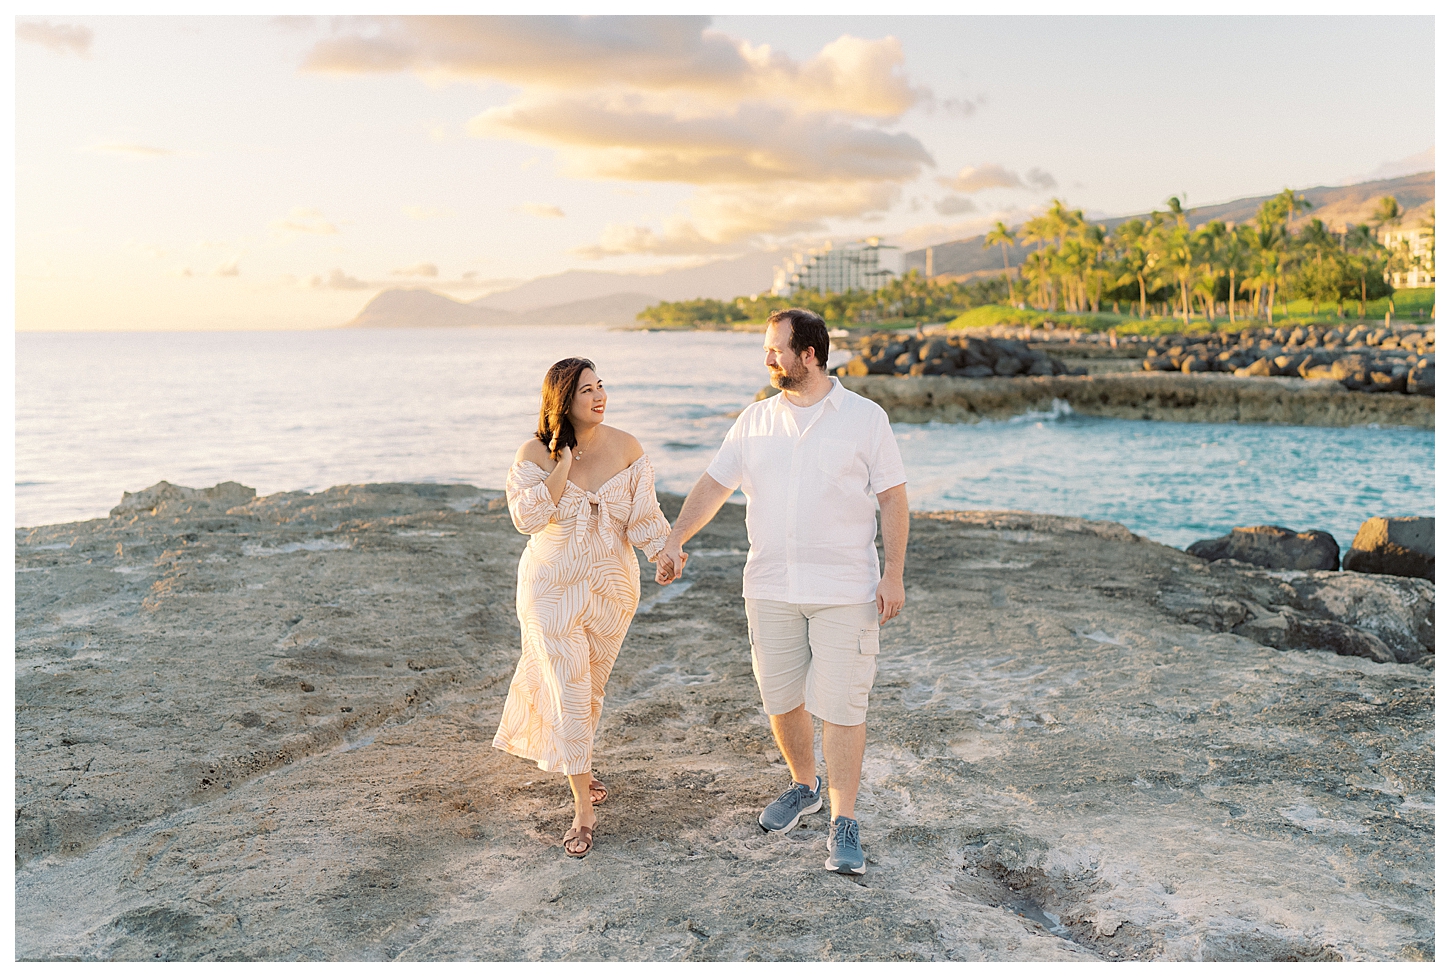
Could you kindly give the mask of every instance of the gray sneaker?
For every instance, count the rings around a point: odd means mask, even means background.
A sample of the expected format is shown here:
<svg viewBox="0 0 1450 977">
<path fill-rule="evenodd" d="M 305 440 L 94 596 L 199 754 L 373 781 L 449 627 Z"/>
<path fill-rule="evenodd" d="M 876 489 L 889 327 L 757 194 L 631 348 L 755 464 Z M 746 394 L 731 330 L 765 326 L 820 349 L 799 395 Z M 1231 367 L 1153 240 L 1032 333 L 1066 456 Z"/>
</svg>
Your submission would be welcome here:
<svg viewBox="0 0 1450 977">
<path fill-rule="evenodd" d="M 824 865 L 828 870 L 844 874 L 865 874 L 865 860 L 859 837 L 859 826 L 856 820 L 843 816 L 838 816 L 831 822 L 827 842 L 829 856 Z"/>
<path fill-rule="evenodd" d="M 758 820 L 763 829 L 771 832 L 782 833 L 787 832 L 797 825 L 801 816 L 819 811 L 824 803 L 821 794 L 821 778 L 816 776 L 814 790 L 803 784 L 795 783 L 765 808 Z"/>
</svg>

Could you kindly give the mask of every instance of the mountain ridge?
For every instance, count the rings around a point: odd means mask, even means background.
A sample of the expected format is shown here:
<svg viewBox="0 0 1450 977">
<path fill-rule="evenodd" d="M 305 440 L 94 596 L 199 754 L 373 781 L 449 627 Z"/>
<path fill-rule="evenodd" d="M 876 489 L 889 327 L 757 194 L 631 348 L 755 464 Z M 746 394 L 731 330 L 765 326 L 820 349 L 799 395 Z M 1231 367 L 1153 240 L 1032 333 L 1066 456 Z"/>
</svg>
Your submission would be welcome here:
<svg viewBox="0 0 1450 977">
<path fill-rule="evenodd" d="M 639 311 L 661 300 L 654 296 L 636 292 L 619 292 L 592 298 L 515 311 L 462 302 L 422 287 L 385 289 L 369 301 L 354 319 L 339 328 L 461 328 L 483 326 L 547 325 L 617 325 L 633 323 Z"/>
</svg>

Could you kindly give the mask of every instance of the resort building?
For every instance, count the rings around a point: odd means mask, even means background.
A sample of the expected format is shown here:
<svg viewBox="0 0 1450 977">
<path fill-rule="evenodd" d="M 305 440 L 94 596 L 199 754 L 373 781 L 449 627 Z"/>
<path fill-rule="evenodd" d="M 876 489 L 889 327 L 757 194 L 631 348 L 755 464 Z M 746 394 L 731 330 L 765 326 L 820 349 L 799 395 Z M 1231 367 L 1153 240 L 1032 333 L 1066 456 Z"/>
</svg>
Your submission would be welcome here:
<svg viewBox="0 0 1450 977">
<path fill-rule="evenodd" d="M 775 269 L 772 295 L 787 296 L 796 291 L 815 291 L 823 293 L 841 293 L 854 290 L 874 291 L 884 286 L 893 278 L 902 274 L 903 256 L 899 248 L 881 244 L 878 238 L 872 237 L 836 248 L 829 241 L 819 248 L 796 254 Z"/>
<path fill-rule="evenodd" d="M 1383 238 L 1383 244 L 1392 255 L 1401 252 L 1406 254 L 1408 261 L 1391 263 L 1391 270 L 1386 271 L 1386 280 L 1395 288 L 1408 288 L 1431 287 L 1435 285 L 1434 262 L 1434 241 L 1433 230 L 1428 227 L 1407 230 L 1395 229 L 1386 231 Z"/>
</svg>

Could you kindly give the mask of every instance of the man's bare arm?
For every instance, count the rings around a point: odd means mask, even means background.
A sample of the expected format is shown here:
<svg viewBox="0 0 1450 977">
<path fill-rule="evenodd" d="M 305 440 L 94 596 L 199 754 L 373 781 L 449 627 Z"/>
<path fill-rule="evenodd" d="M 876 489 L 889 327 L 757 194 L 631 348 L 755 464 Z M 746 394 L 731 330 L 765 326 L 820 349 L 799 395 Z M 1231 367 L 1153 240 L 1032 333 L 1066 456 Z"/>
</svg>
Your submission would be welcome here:
<svg viewBox="0 0 1450 977">
<path fill-rule="evenodd" d="M 657 558 L 657 581 L 662 584 L 668 583 L 682 574 L 686 557 L 683 551 L 683 545 L 710 522 L 734 490 L 723 486 L 706 473 L 701 476 L 687 497 L 668 537 Z"/>
<path fill-rule="evenodd" d="M 878 493 L 885 564 L 882 578 L 877 590 L 877 606 L 881 624 L 897 616 L 904 605 L 904 562 L 908 536 L 910 516 L 905 483 Z"/>
</svg>

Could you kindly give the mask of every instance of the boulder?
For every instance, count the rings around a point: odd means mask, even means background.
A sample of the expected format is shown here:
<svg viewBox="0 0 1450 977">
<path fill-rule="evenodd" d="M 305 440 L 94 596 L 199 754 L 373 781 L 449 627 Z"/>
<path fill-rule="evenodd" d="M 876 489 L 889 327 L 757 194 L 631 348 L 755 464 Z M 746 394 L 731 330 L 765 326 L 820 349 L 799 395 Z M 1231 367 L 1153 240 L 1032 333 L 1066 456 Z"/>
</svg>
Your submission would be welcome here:
<svg viewBox="0 0 1450 977">
<path fill-rule="evenodd" d="M 1402 518 L 1373 518 L 1365 521 L 1359 529 L 1343 562 L 1344 569 L 1357 572 L 1421 578 L 1434 581 L 1434 517 L 1406 517 Z"/>
<path fill-rule="evenodd" d="M 1434 396 L 1434 364 L 1422 365 L 1423 361 L 1420 362 L 1408 373 L 1406 389 L 1408 393 L 1427 396 Z"/>
<path fill-rule="evenodd" d="M 934 337 L 924 344 L 919 353 L 920 360 L 926 361 L 941 358 L 952 352 L 952 347 L 946 339 L 938 336 Z"/>
<path fill-rule="evenodd" d="M 967 338 L 964 350 L 964 365 L 969 367 L 978 366 L 986 366 L 990 367 L 995 360 L 996 354 L 992 347 L 984 341 L 973 338 Z"/>
<path fill-rule="evenodd" d="M 1248 366 L 1246 375 L 1251 376 L 1266 377 L 1272 375 L 1272 371 L 1273 363 L 1266 357 L 1261 357 Z"/>
<path fill-rule="evenodd" d="M 180 508 L 183 512 L 194 506 L 216 507 L 223 510 L 233 506 L 246 505 L 256 497 L 255 489 L 230 481 L 220 483 L 210 488 L 198 489 L 175 485 L 163 480 L 152 486 L 134 493 L 124 491 L 122 501 L 108 513 L 112 517 L 131 515 L 155 515 L 166 509 Z"/>
<path fill-rule="evenodd" d="M 1434 667 L 1434 585 L 1424 580 L 1330 571 L 1264 571 L 1231 559 L 1187 568 L 1166 582 L 1155 601 L 1185 622 L 1214 631 L 1236 633 L 1264 645 L 1282 649 L 1315 649 L 1382 662 Z"/>
<path fill-rule="evenodd" d="M 1331 377 L 1351 390 L 1360 389 L 1369 384 L 1370 361 L 1362 355 L 1353 354 L 1338 358 L 1331 366 Z"/>
<path fill-rule="evenodd" d="M 1434 617 L 1435 585 L 1420 579 L 1348 572 L 1344 573 L 1315 572 L 1298 575 L 1286 582 L 1297 593 L 1292 605 L 1315 617 L 1331 620 L 1372 633 L 1393 652 L 1394 660 L 1403 663 L 1418 662 L 1435 653 Z"/>
<path fill-rule="evenodd" d="M 1227 536 L 1197 541 L 1186 548 L 1188 553 L 1210 561 L 1230 559 L 1269 569 L 1290 570 L 1333 570 L 1339 567 L 1339 547 L 1332 534 L 1316 530 L 1301 533 L 1279 526 L 1235 527 Z"/>
<path fill-rule="evenodd" d="M 837 368 L 836 372 L 838 376 L 863 376 L 868 375 L 871 371 L 868 363 L 863 357 L 857 356 L 852 359 L 842 367 Z"/>
<path fill-rule="evenodd" d="M 1182 359 L 1180 368 L 1182 372 L 1187 373 L 1207 372 L 1210 368 L 1208 362 L 1196 354 L 1186 356 Z"/>
<path fill-rule="evenodd" d="M 1022 361 L 1011 355 L 1004 355 L 997 360 L 994 369 L 994 373 L 999 376 L 1014 376 L 1021 372 L 1023 367 Z"/>
<path fill-rule="evenodd" d="M 1374 371 L 1370 373 L 1370 385 L 1367 389 L 1373 392 L 1386 392 L 1405 393 L 1407 388 L 1407 376 L 1404 371 L 1386 372 Z"/>
</svg>

